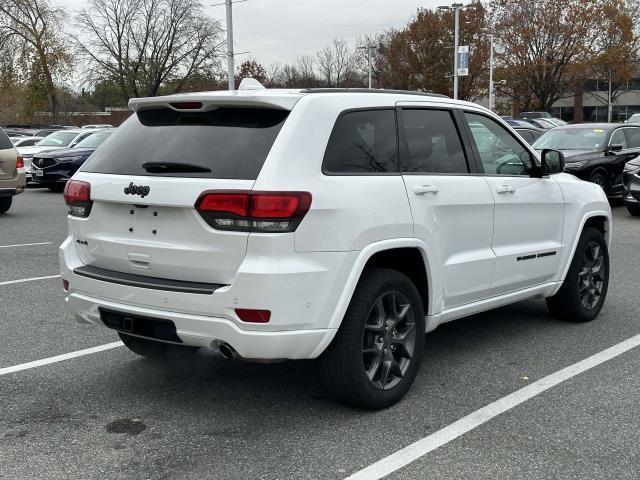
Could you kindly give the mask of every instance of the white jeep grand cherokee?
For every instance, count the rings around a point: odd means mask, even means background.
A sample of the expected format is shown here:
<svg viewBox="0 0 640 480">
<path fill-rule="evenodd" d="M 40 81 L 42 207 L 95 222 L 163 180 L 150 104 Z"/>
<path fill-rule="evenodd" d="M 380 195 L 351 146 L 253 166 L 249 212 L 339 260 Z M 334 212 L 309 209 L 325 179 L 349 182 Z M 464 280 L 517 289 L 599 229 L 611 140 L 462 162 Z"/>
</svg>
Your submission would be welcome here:
<svg viewBox="0 0 640 480">
<path fill-rule="evenodd" d="M 603 305 L 608 287 L 611 210 L 601 188 L 564 173 L 561 152 L 543 151 L 540 157 L 496 115 L 479 106 L 434 95 L 393 91 L 329 90 L 269 90 L 253 88 L 232 92 L 197 93 L 131 100 L 133 115 L 98 149 L 66 186 L 69 235 L 60 248 L 62 273 L 69 306 L 81 321 L 114 328 L 129 350 L 156 359 L 176 350 L 219 349 L 224 355 L 253 359 L 319 359 L 322 381 L 333 398 L 362 407 L 381 408 L 397 402 L 412 385 L 423 356 L 425 334 L 445 322 L 532 297 L 544 297 L 555 316 L 580 323 L 595 318 Z"/>
</svg>

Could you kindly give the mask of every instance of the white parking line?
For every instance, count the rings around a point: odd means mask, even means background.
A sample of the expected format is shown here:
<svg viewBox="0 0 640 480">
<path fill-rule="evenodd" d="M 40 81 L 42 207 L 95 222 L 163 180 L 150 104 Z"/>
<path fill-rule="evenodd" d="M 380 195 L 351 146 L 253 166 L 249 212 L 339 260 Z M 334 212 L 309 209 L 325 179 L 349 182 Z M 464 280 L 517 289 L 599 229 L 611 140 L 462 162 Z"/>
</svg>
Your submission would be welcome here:
<svg viewBox="0 0 640 480">
<path fill-rule="evenodd" d="M 31 246 L 46 245 L 50 245 L 54 243 L 52 242 L 40 242 L 38 243 L 28 243 L 24 244 L 6 245 L 0 246 L 0 249 L 7 248 L 22 247 Z"/>
<path fill-rule="evenodd" d="M 34 361 L 3 368 L 0 368 L 0 376 L 24 370 L 40 367 L 46 365 L 71 359 L 104 351 L 123 346 L 122 342 L 119 341 L 85 349 L 56 356 Z"/>
<path fill-rule="evenodd" d="M 435 432 L 357 472 L 350 476 L 345 480 L 375 480 L 380 479 L 394 472 L 436 449 L 452 441 L 501 414 L 511 409 L 557 385 L 573 377 L 589 370 L 630 350 L 640 345 L 640 334 L 624 341 L 594 355 L 547 376 L 488 405 Z"/>
<path fill-rule="evenodd" d="M 51 275 L 53 276 L 34 277 L 22 279 L 12 280 L 8 281 L 0 282 L 0 286 L 8 285 L 12 284 L 28 282 L 33 281 L 49 279 L 58 278 L 61 276 L 59 275 Z"/>
</svg>

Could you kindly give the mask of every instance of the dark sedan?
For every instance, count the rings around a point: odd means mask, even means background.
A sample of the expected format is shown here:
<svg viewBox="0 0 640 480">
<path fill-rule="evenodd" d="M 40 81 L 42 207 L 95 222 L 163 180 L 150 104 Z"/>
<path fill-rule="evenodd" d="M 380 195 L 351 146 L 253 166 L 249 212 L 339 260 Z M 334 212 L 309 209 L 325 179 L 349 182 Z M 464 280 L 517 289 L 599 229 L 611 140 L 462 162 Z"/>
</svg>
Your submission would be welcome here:
<svg viewBox="0 0 640 480">
<path fill-rule="evenodd" d="M 624 193 L 624 202 L 630 214 L 636 216 L 640 216 L 640 157 L 639 157 L 625 164 L 623 175 Z"/>
<path fill-rule="evenodd" d="M 600 185 L 608 196 L 622 195 L 624 189 L 622 181 L 624 167 L 626 163 L 640 155 L 640 125 L 634 126 L 627 124 L 581 124 L 556 127 L 543 135 L 533 143 L 533 147 L 538 151 L 549 148 L 563 151 L 565 158 L 565 171 L 583 179 Z"/>
<path fill-rule="evenodd" d="M 32 173 L 33 181 L 54 191 L 62 191 L 66 183 L 71 177 L 88 158 L 93 152 L 99 146 L 116 130 L 114 129 L 105 130 L 94 133 L 80 142 L 74 147 L 47 151 L 35 155 L 32 162 Z"/>
</svg>

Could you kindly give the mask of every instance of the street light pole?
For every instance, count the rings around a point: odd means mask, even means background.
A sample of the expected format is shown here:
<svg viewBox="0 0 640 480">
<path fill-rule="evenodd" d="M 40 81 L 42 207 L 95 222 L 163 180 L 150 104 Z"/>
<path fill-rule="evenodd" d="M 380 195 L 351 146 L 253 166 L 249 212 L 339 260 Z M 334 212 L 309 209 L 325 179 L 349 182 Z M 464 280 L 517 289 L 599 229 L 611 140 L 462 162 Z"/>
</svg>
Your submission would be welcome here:
<svg viewBox="0 0 640 480">
<path fill-rule="evenodd" d="M 493 82 L 494 60 L 494 35 L 490 34 L 490 47 L 489 82 L 489 108 L 492 112 L 494 109 L 494 87 Z"/>
<path fill-rule="evenodd" d="M 231 91 L 235 90 L 235 82 L 234 75 L 235 67 L 234 62 L 233 39 L 233 31 L 232 8 L 232 0 L 226 0 L 226 18 L 227 40 L 227 49 L 228 71 L 228 89 Z"/>
<path fill-rule="evenodd" d="M 456 6 L 459 4 L 454 4 L 454 18 L 455 16 L 454 25 L 454 78 L 453 93 L 454 99 L 458 99 L 458 57 L 459 35 L 459 15 L 460 7 Z"/>
<path fill-rule="evenodd" d="M 454 60 L 453 83 L 453 95 L 454 99 L 458 99 L 458 57 L 459 35 L 459 12 L 465 6 L 461 3 L 454 3 L 450 6 L 438 6 L 438 9 L 443 10 L 454 10 Z"/>
<path fill-rule="evenodd" d="M 368 88 L 372 90 L 372 54 L 371 56 L 372 49 L 374 49 L 377 47 L 374 45 L 367 45 L 365 46 L 358 47 L 356 48 L 361 50 L 366 48 L 367 52 L 368 72 Z"/>
</svg>

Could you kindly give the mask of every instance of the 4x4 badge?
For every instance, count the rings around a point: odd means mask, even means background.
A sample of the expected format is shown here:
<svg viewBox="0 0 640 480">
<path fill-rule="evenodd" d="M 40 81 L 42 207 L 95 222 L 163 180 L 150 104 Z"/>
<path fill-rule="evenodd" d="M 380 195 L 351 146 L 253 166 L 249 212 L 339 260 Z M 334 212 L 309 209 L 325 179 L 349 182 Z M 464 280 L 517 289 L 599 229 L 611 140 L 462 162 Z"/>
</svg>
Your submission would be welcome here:
<svg viewBox="0 0 640 480">
<path fill-rule="evenodd" d="M 139 195 L 143 198 L 148 195 L 150 191 L 150 187 L 148 186 L 137 186 L 132 183 L 134 182 L 130 182 L 129 186 L 128 186 L 124 188 L 124 193 L 128 195 Z"/>
</svg>

